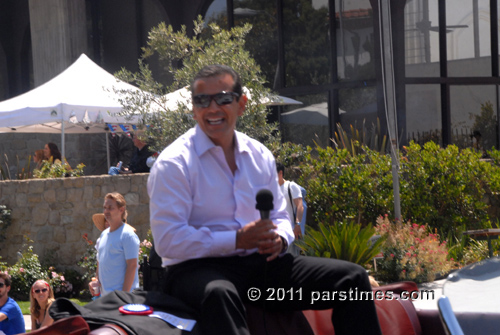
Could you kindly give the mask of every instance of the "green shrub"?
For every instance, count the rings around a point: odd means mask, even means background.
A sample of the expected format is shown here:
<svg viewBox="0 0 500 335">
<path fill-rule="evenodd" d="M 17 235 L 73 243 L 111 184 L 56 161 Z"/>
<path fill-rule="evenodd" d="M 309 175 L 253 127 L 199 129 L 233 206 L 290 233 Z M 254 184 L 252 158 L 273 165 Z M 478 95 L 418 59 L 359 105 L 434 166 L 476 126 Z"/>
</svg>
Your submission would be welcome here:
<svg viewBox="0 0 500 335">
<path fill-rule="evenodd" d="M 4 205 L 0 205 L 0 251 L 3 242 L 6 238 L 6 232 L 7 228 L 11 225 L 12 221 L 11 214 L 11 210 L 9 209 Z"/>
<path fill-rule="evenodd" d="M 401 211 L 403 218 L 428 223 L 431 228 L 437 228 L 445 237 L 450 231 L 455 237 L 460 235 L 464 226 L 468 229 L 478 229 L 491 227 L 490 219 L 487 212 L 488 206 L 483 200 L 485 194 L 494 191 L 498 191 L 498 185 L 491 182 L 500 176 L 500 169 L 481 159 L 482 154 L 470 149 L 459 150 L 454 144 L 443 149 L 433 142 L 429 142 L 422 146 L 413 143 L 404 148 L 407 154 L 402 161 L 400 172 Z"/>
<path fill-rule="evenodd" d="M 33 283 L 39 279 L 47 279 L 47 271 L 44 271 L 39 260 L 38 255 L 33 252 L 33 246 L 29 245 L 32 241 L 26 238 L 26 242 L 23 245 L 22 251 L 18 251 L 18 259 L 17 263 L 10 267 L 2 269 L 6 270 L 11 277 L 12 282 L 9 294 L 14 300 L 29 300 L 29 292 Z"/>
<path fill-rule="evenodd" d="M 443 149 L 431 141 L 422 146 L 412 143 L 400 155 L 399 184 L 402 219 L 428 223 L 432 229 L 436 229 L 445 237 L 450 231 L 453 236 L 459 236 L 464 229 L 478 229 L 492 227 L 488 211 L 488 204 L 483 200 L 486 193 L 498 198 L 500 189 L 500 166 L 481 159 L 481 154 L 471 149 L 460 150 L 453 144 Z M 390 217 L 394 216 L 393 210 L 394 202 L 390 156 L 361 146 L 356 151 L 356 155 L 345 149 L 322 148 L 317 147 L 314 156 L 310 148 L 299 168 L 303 174 L 297 182 L 307 189 L 308 206 L 314 220 L 310 224 L 315 226 L 317 222 L 333 224 L 347 218 L 353 218 L 360 223 L 375 222 L 381 213 L 388 213 Z M 500 162 L 500 154 L 496 151 L 492 151 L 491 156 L 494 162 Z"/>
<path fill-rule="evenodd" d="M 48 161 L 44 161 L 39 169 L 35 169 L 33 173 L 34 178 L 50 178 L 73 177 L 78 177 L 83 175 L 83 168 L 86 166 L 82 163 L 78 164 L 73 170 L 67 163 L 63 164 L 52 163 L 52 158 Z"/>
<path fill-rule="evenodd" d="M 306 188 L 308 205 L 315 222 L 322 222 L 326 224 L 334 224 L 348 218 L 354 218 L 359 223 L 365 223 L 374 222 L 379 215 L 389 210 L 393 205 L 391 165 L 390 157 L 363 147 L 364 154 L 351 155 L 347 149 L 338 149 L 317 147 L 315 156 L 310 152 L 305 155 L 305 162 L 300 167 L 302 175 L 298 183 Z"/>
<path fill-rule="evenodd" d="M 385 239 L 381 238 L 372 243 L 371 239 L 375 234 L 375 229 L 370 225 L 363 228 L 353 220 L 349 220 L 349 222 L 332 225 L 327 225 L 320 223 L 318 230 L 308 227 L 305 235 L 302 240 L 298 240 L 297 245 L 309 256 L 332 258 L 346 260 L 364 266 L 373 259 L 373 257 L 381 252 L 381 245 Z"/>
</svg>

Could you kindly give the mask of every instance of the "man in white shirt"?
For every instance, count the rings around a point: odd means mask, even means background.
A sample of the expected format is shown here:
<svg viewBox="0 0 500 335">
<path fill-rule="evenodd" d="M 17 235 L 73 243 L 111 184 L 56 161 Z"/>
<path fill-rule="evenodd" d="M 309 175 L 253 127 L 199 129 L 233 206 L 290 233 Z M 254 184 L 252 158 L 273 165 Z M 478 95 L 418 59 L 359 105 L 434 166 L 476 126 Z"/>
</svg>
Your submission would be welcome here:
<svg viewBox="0 0 500 335">
<path fill-rule="evenodd" d="M 278 162 L 276 164 L 277 168 L 278 182 L 283 195 L 287 203 L 287 211 L 289 215 L 292 229 L 296 240 L 302 237 L 302 231 L 301 224 L 304 211 L 302 193 L 299 185 L 292 181 L 284 179 L 284 165 Z M 300 249 L 293 242 L 288 249 L 288 252 L 294 255 L 300 255 Z"/>
<path fill-rule="evenodd" d="M 148 193 L 150 197 L 150 223 L 156 251 L 167 269 L 166 292 L 186 302 L 198 311 L 202 334 L 249 334 L 244 303 L 254 303 L 273 311 L 335 308 L 332 318 L 337 334 L 381 334 L 373 301 L 326 299 L 310 300 L 314 292 L 353 291 L 371 291 L 366 271 L 360 266 L 344 261 L 312 257 L 295 257 L 285 251 L 294 238 L 286 208 L 286 202 L 279 188 L 275 163 L 272 153 L 260 143 L 235 130 L 238 117 L 244 113 L 247 98 L 242 92 L 241 78 L 233 69 L 218 64 L 202 68 L 192 82 L 193 116 L 197 124 L 165 149 L 159 156 L 152 169 L 148 181 Z M 256 195 L 262 189 L 269 189 L 273 195 L 273 206 L 268 219 L 261 219 L 259 211 L 255 209 Z M 295 292 L 285 300 L 270 296 L 273 290 Z"/>
</svg>

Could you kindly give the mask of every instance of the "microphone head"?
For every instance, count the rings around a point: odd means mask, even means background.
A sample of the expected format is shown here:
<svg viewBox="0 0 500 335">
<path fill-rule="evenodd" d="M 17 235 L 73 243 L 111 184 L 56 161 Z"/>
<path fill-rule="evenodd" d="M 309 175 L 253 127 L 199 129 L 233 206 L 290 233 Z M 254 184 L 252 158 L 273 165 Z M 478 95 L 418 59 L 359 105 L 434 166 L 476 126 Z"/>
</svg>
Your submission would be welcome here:
<svg viewBox="0 0 500 335">
<path fill-rule="evenodd" d="M 274 208 L 273 201 L 273 195 L 271 191 L 267 189 L 262 189 L 257 193 L 256 198 L 256 209 L 260 211 L 269 211 L 273 209 Z"/>
</svg>

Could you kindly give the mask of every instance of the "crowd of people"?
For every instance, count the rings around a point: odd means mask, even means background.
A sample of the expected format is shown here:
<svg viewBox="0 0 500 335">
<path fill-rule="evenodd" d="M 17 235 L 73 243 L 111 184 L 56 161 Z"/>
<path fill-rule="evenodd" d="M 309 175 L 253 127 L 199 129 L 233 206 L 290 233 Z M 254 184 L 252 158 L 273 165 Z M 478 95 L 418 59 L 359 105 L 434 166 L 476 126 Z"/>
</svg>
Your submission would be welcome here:
<svg viewBox="0 0 500 335">
<path fill-rule="evenodd" d="M 163 285 L 163 293 L 176 297 L 198 312 L 201 334 L 249 334 L 245 313 L 245 303 L 262 305 L 260 299 L 249 299 L 248 288 L 259 288 L 263 293 L 270 287 L 287 289 L 300 288 L 305 297 L 316 291 L 330 292 L 355 290 L 371 291 L 370 281 L 364 268 L 349 262 L 333 259 L 302 256 L 293 242 L 303 236 L 304 207 L 303 196 L 299 186 L 284 179 L 284 169 L 263 144 L 235 130 L 237 120 L 244 113 L 247 99 L 242 90 L 241 78 L 232 68 L 220 64 L 203 68 L 192 81 L 193 117 L 198 124 L 171 144 L 161 153 L 151 169 L 147 185 L 150 202 L 150 222 L 155 250 L 162 259 L 162 265 L 167 269 Z M 124 195 L 114 192 L 104 196 L 103 215 L 94 215 L 93 222 L 102 231 L 96 244 L 97 254 L 97 267 L 96 280 L 88 285 L 93 296 L 106 295 L 115 290 L 129 292 L 139 287 L 138 274 L 139 239 L 134 228 L 127 223 L 127 210 Z M 267 301 L 266 310 L 281 311 L 334 308 L 332 322 L 338 334 L 381 334 L 373 301 L 325 300 L 311 305 L 310 300 Z M 18 307 L 7 295 L 10 281 L 0 273 L 0 328 L 6 335 L 15 334 L 25 325 Z M 47 312 L 53 301 L 53 290 L 43 279 L 34 282 L 30 295 L 33 327 L 47 327 L 52 321 Z M 147 145 L 138 137 L 131 135 L 137 149 L 129 169 L 134 173 L 150 169 L 142 163 L 150 156 Z M 49 142 L 44 150 L 44 159 L 61 160 L 59 151 Z M 270 195 L 260 212 L 256 208 L 256 197 L 264 188 Z M 120 169 L 119 174 L 128 171 Z"/>
</svg>

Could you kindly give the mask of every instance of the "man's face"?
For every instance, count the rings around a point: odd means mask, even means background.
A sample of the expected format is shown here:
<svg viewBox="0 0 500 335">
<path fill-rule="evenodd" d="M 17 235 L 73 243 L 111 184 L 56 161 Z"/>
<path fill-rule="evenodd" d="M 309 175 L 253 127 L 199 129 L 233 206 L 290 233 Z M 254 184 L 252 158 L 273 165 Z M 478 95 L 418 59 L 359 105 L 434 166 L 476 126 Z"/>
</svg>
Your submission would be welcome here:
<svg viewBox="0 0 500 335">
<path fill-rule="evenodd" d="M 118 206 L 115 200 L 111 199 L 105 199 L 103 206 L 103 211 L 105 218 L 107 222 L 121 222 L 122 220 L 122 214 L 126 208 L 122 207 L 118 207 Z"/>
<path fill-rule="evenodd" d="M 246 96 L 241 96 L 237 102 L 235 97 L 230 104 L 220 106 L 212 99 L 208 107 L 204 108 L 193 105 L 193 117 L 207 136 L 217 145 L 224 147 L 232 144 L 237 118 L 243 114 L 247 100 Z M 193 96 L 201 94 L 213 95 L 223 91 L 228 92 L 232 92 L 234 81 L 231 75 L 225 74 L 219 76 L 197 80 L 194 84 Z"/>
<path fill-rule="evenodd" d="M 278 181 L 279 185 L 282 185 L 284 182 L 283 173 L 282 171 L 278 171 Z"/>
<path fill-rule="evenodd" d="M 141 148 L 146 144 L 142 141 L 141 140 L 137 134 L 133 134 L 135 135 L 130 135 L 132 136 L 132 140 L 135 147 L 140 148 Z"/>
<path fill-rule="evenodd" d="M 7 295 L 10 290 L 10 285 L 8 288 L 5 284 L 5 282 L 3 278 L 0 278 L 0 298 L 2 298 Z"/>
</svg>

